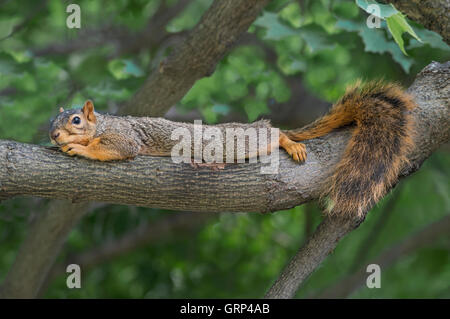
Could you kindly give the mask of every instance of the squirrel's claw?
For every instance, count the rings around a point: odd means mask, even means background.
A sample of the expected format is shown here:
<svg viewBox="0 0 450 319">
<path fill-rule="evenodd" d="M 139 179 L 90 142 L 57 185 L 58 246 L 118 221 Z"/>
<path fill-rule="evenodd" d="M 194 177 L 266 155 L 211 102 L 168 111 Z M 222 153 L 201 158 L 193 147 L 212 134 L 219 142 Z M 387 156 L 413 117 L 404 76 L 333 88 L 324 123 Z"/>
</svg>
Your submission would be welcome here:
<svg viewBox="0 0 450 319">
<path fill-rule="evenodd" d="M 306 146 L 302 143 L 293 143 L 286 147 L 285 148 L 286 150 L 289 155 L 291 155 L 294 160 L 298 162 L 302 162 L 306 161 L 307 155 L 306 150 Z"/>
<path fill-rule="evenodd" d="M 60 147 L 61 151 L 66 153 L 67 152 L 70 150 L 69 144 L 65 144 L 67 145 L 64 145 Z"/>
<path fill-rule="evenodd" d="M 84 146 L 79 144 L 69 143 L 70 144 L 63 145 L 61 148 L 61 150 L 71 156 L 73 156 L 78 154 L 86 147 Z"/>
</svg>

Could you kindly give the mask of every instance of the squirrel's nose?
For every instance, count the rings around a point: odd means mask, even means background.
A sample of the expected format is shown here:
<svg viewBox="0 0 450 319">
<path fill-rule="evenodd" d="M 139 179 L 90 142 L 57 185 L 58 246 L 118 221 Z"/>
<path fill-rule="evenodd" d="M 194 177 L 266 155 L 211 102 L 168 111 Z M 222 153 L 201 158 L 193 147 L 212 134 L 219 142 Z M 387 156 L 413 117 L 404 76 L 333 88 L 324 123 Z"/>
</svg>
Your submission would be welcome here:
<svg viewBox="0 0 450 319">
<path fill-rule="evenodd" d="M 60 132 L 54 132 L 56 133 L 52 133 L 52 137 L 55 141 L 56 139 L 60 134 Z"/>
</svg>

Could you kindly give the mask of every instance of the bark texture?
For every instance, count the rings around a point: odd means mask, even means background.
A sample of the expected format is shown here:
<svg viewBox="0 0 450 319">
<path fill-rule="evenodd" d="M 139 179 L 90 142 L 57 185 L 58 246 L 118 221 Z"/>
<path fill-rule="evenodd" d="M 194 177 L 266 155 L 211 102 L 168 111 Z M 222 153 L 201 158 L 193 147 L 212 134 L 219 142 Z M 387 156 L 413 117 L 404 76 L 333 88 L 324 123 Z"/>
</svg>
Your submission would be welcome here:
<svg viewBox="0 0 450 319">
<path fill-rule="evenodd" d="M 134 160 L 104 163 L 66 156 L 58 151 L 44 147 L 8 141 L 0 141 L 0 198 L 4 199 L 19 195 L 27 195 L 49 198 L 68 199 L 74 202 L 87 201 L 94 201 L 178 210 L 216 212 L 228 211 L 237 212 L 268 212 L 291 208 L 316 198 L 320 192 L 321 184 L 332 171 L 343 151 L 349 136 L 350 129 L 343 129 L 322 138 L 311 140 L 306 143 L 309 154 L 308 160 L 302 165 L 297 164 L 280 150 L 280 165 L 278 174 L 260 174 L 261 164 L 226 164 L 224 168 L 198 167 L 187 164 L 174 164 L 171 158 L 140 156 Z M 417 125 L 416 148 L 410 155 L 411 165 L 403 170 L 402 175 L 406 175 L 418 169 L 423 161 L 438 147 L 449 140 L 450 132 L 449 100 L 450 62 L 443 64 L 433 63 L 423 70 L 408 91 L 415 96 L 418 106 L 413 112 Z"/>
<path fill-rule="evenodd" d="M 172 105 L 179 101 L 195 82 L 200 78 L 211 73 L 216 65 L 241 33 L 245 31 L 268 1 L 230 1 L 216 1 L 211 6 L 197 26 L 190 34 L 185 42 L 175 48 L 171 56 L 161 64 L 159 70 L 153 73 L 141 89 L 132 100 L 121 108 L 122 114 L 131 114 L 133 109 L 138 109 L 141 115 L 151 116 L 162 115 Z M 34 297 L 47 276 L 48 270 L 78 218 L 85 214 L 86 210 L 84 206 L 73 204 L 69 201 L 64 205 L 54 200 L 46 214 L 38 215 L 15 261 L 13 266 L 1 288 L 3 297 L 29 298 Z M 168 21 L 184 9 L 191 0 L 179 0 L 175 5 L 169 8 L 162 4 L 145 29 L 137 34 L 131 34 L 120 29 L 107 27 L 99 32 L 86 32 L 89 42 L 83 37 L 77 40 L 61 45 L 50 46 L 47 51 L 39 54 L 58 54 L 71 53 L 75 49 L 97 46 L 112 42 L 118 46 L 115 55 L 128 52 L 132 53 L 148 47 L 167 46 L 167 42 L 176 40 L 181 34 L 168 34 L 164 28 Z M 34 238 L 45 238 L 46 245 L 33 245 Z M 49 232 L 46 222 L 53 219 L 52 229 L 60 229 L 60 232 Z M 5 143 L 6 149 L 0 150 L 0 160 L 3 156 L 2 150 L 11 150 L 12 144 Z M 28 278 L 29 284 L 22 282 L 23 277 Z M 4 182 L 0 177 L 0 193 Z M 55 169 L 45 165 L 41 169 Z M 40 178 L 39 173 L 33 177 Z M 27 256 L 35 256 L 31 260 Z M 60 212 L 70 212 L 65 215 Z M 73 174 L 68 170 L 67 175 Z M 71 198 L 74 203 L 76 198 Z"/>
<path fill-rule="evenodd" d="M 405 176 L 417 170 L 426 158 L 440 145 L 449 141 L 450 137 L 450 61 L 443 64 L 433 63 L 426 67 L 417 77 L 413 84 L 408 91 L 415 96 L 418 106 L 413 112 L 416 124 L 415 150 L 409 155 L 410 165 L 404 168 L 401 175 Z M 359 226 L 364 218 L 344 219 L 337 217 L 330 218 L 326 217 L 318 227 L 314 234 L 292 259 L 266 294 L 265 298 L 293 298 L 297 290 L 304 281 L 334 249 L 341 238 Z"/>
</svg>

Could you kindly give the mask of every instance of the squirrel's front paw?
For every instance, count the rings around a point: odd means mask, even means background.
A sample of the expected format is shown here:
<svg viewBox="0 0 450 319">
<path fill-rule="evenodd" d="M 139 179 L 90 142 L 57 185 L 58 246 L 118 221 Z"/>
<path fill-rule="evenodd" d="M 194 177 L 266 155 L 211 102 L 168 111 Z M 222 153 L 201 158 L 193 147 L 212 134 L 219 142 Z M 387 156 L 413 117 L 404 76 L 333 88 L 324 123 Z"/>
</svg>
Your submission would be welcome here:
<svg viewBox="0 0 450 319">
<path fill-rule="evenodd" d="M 306 146 L 302 143 L 298 143 L 294 142 L 286 147 L 285 148 L 289 155 L 291 155 L 294 160 L 300 162 L 306 161 L 307 155 L 306 150 Z"/>
<path fill-rule="evenodd" d="M 79 144 L 69 143 L 70 144 L 63 145 L 61 148 L 61 150 L 71 156 L 78 155 L 76 154 L 80 154 L 84 151 L 85 147 L 85 146 Z"/>
</svg>

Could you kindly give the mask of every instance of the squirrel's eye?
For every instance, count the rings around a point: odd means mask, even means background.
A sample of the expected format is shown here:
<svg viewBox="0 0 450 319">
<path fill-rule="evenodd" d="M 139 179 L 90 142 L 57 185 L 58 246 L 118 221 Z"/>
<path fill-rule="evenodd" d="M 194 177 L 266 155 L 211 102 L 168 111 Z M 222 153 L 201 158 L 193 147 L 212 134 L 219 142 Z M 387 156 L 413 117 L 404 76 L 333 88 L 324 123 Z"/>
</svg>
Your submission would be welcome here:
<svg viewBox="0 0 450 319">
<path fill-rule="evenodd" d="M 73 118 L 72 121 L 73 124 L 77 125 L 81 123 L 81 121 L 80 117 L 77 116 Z"/>
</svg>

